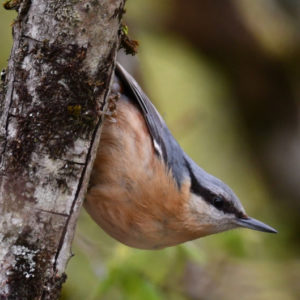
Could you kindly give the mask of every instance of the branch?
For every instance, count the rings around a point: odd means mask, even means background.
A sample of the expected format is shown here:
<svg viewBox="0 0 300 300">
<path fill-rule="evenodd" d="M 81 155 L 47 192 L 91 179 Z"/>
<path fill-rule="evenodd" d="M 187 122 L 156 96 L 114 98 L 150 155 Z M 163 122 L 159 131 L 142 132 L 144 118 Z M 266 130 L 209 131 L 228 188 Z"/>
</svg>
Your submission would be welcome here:
<svg viewBox="0 0 300 300">
<path fill-rule="evenodd" d="M 109 89 L 116 53 L 119 46 L 119 34 L 120 22 L 123 12 L 124 0 L 84 0 L 10 0 L 5 7 L 18 9 L 18 17 L 13 26 L 14 42 L 8 66 L 5 85 L 0 88 L 0 224 L 0 299 L 57 299 L 63 282 L 65 278 L 64 271 L 71 254 L 71 244 L 77 219 L 84 197 L 100 137 L 101 121 Z"/>
</svg>

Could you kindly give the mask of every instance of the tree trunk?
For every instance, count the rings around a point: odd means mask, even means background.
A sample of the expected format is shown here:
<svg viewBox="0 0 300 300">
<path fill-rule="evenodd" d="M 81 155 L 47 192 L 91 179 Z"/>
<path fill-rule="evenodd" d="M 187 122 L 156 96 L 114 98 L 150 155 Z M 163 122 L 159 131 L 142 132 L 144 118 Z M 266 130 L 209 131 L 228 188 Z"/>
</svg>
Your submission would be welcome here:
<svg viewBox="0 0 300 300">
<path fill-rule="evenodd" d="M 13 27 L 14 42 L 4 84 L 0 88 L 0 235 L 0 299 L 57 299 L 66 276 L 64 272 L 67 262 L 71 256 L 71 244 L 77 219 L 84 197 L 100 137 L 101 121 L 109 89 L 116 53 L 119 46 L 120 20 L 123 12 L 124 0 L 11 0 L 5 6 L 18 9 L 18 16 Z"/>
</svg>

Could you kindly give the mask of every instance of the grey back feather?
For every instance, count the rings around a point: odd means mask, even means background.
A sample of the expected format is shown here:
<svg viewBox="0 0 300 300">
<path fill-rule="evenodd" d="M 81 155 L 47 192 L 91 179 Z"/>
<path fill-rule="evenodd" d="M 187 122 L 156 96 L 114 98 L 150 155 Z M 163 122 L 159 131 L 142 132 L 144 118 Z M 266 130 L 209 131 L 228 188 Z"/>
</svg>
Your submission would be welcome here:
<svg viewBox="0 0 300 300">
<path fill-rule="evenodd" d="M 130 99 L 134 100 L 140 109 L 146 121 L 149 132 L 152 138 L 153 144 L 157 154 L 171 171 L 178 186 L 180 188 L 183 178 L 188 172 L 188 171 L 185 165 L 186 163 L 184 158 L 185 154 L 170 132 L 167 126 L 159 113 L 136 81 L 119 63 L 117 63 L 115 72 L 118 77 L 132 95 Z"/>
<path fill-rule="evenodd" d="M 138 106 L 142 113 L 146 121 L 149 132 L 152 138 L 154 148 L 158 156 L 163 160 L 165 164 L 172 173 L 179 189 L 181 188 L 181 184 L 185 178 L 189 177 L 191 181 L 191 191 L 201 196 L 204 200 L 213 205 L 213 200 L 214 195 L 220 195 L 226 200 L 226 204 L 221 210 L 228 213 L 233 213 L 238 216 L 244 214 L 244 210 L 239 200 L 231 189 L 219 179 L 208 173 L 197 165 L 181 148 L 172 135 L 159 113 L 133 77 L 117 62 L 116 69 L 116 74 L 130 94 L 129 97 L 130 101 L 135 101 L 134 104 Z"/>
</svg>

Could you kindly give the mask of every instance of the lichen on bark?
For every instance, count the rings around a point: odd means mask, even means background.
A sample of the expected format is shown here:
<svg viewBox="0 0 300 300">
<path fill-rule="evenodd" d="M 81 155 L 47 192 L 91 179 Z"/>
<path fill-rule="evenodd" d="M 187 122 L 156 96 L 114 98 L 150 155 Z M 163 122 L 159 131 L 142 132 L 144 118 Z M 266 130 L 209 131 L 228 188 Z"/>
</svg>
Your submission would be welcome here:
<svg viewBox="0 0 300 300">
<path fill-rule="evenodd" d="M 124 5 L 124 0 L 22 0 L 14 1 L 5 5 L 18 10 L 18 15 L 13 27 L 14 42 L 5 80 L 0 89 L 0 153 L 1 157 L 0 172 L 0 298 L 17 299 L 57 299 L 61 286 L 65 279 L 64 269 L 71 254 L 70 248 L 78 215 L 84 196 L 100 136 L 102 113 L 109 90 L 116 52 L 119 46 L 120 21 Z"/>
</svg>

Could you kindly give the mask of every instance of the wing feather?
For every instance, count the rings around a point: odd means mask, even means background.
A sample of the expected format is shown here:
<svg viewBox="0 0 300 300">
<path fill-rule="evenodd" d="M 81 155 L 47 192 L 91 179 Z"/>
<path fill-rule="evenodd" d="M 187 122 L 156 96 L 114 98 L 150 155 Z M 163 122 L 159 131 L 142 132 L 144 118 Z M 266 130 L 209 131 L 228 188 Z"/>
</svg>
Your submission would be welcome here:
<svg viewBox="0 0 300 300">
<path fill-rule="evenodd" d="M 142 112 L 147 124 L 153 143 L 154 148 L 157 154 L 165 163 L 172 172 L 175 179 L 179 187 L 180 187 L 184 170 L 181 169 L 185 166 L 184 153 L 183 151 L 172 135 L 161 116 L 139 85 L 133 77 L 118 63 L 116 63 L 116 74 L 121 81 L 132 95 L 134 100 Z"/>
</svg>

